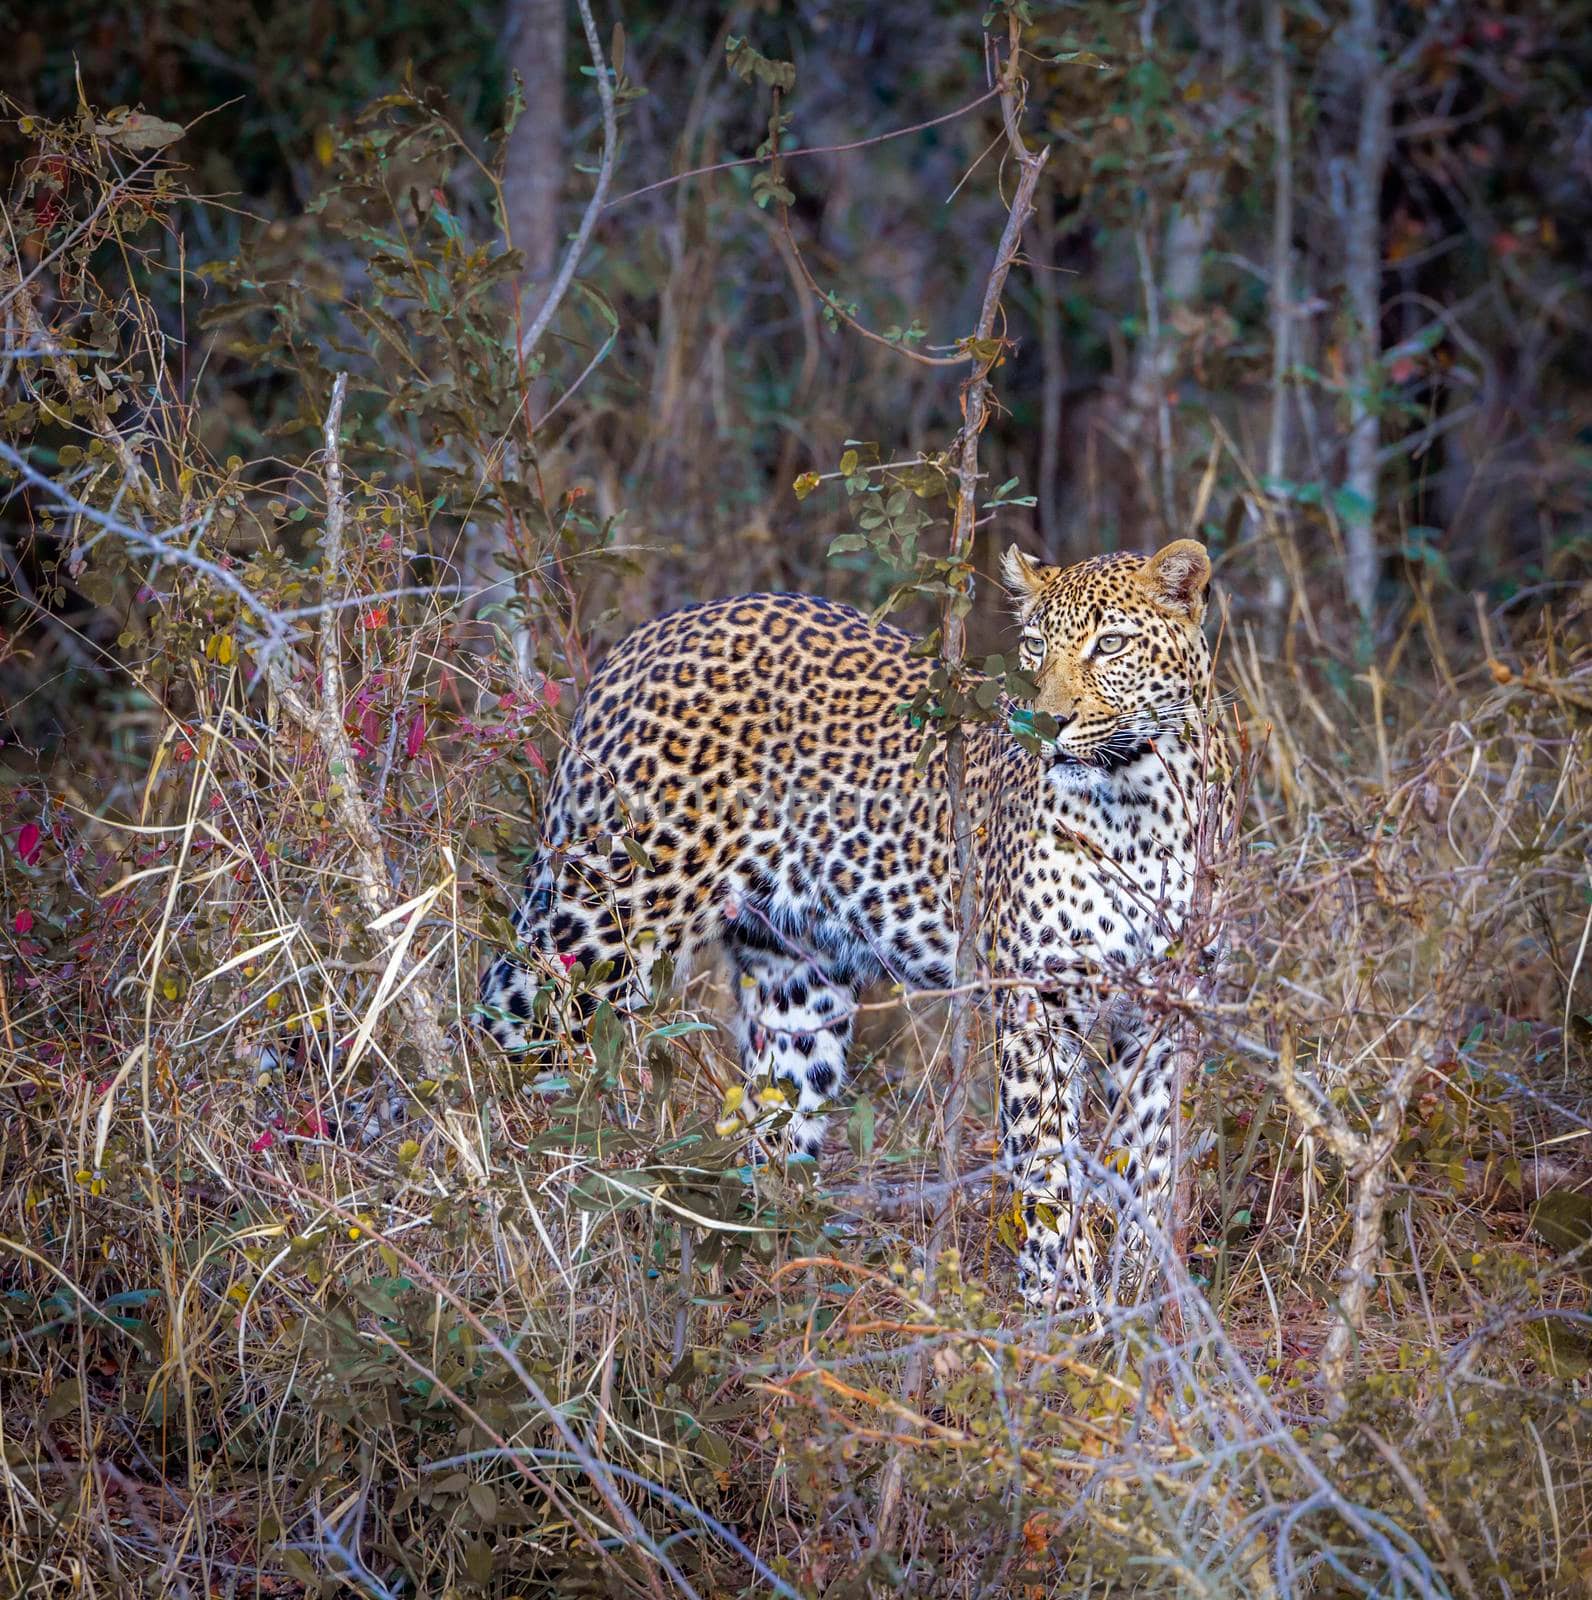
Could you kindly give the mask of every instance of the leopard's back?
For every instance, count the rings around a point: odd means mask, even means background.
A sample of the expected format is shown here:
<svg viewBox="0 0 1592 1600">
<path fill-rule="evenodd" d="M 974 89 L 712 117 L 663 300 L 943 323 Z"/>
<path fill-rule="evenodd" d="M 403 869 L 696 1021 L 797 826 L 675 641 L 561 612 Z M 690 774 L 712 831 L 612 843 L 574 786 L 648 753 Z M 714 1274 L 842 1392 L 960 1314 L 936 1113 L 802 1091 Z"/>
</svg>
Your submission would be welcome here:
<svg viewBox="0 0 1592 1600">
<path fill-rule="evenodd" d="M 617 645 L 590 680 L 550 786 L 539 860 L 517 920 L 522 940 L 546 957 L 589 970 L 606 960 L 643 981 L 660 953 L 679 964 L 719 937 L 809 950 L 835 975 L 856 984 L 885 974 L 914 984 L 942 984 L 949 979 L 952 945 L 945 895 L 942 787 L 935 769 L 915 770 L 922 735 L 903 713 L 933 669 L 910 652 L 911 637 L 834 601 L 792 594 L 757 594 L 685 608 L 640 627 Z M 501 988 L 514 969 L 494 969 Z"/>
</svg>

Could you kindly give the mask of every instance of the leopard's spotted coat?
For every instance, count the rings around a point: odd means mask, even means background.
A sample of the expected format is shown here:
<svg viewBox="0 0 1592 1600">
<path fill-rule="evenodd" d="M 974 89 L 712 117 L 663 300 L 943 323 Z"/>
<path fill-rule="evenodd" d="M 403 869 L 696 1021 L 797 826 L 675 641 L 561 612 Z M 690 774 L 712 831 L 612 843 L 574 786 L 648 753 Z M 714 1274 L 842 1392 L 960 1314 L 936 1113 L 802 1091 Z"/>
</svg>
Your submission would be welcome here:
<svg viewBox="0 0 1592 1600">
<path fill-rule="evenodd" d="M 901 712 L 933 670 L 906 634 L 821 598 L 757 594 L 691 607 L 638 628 L 611 653 L 591 681 L 552 783 L 539 858 L 515 922 L 527 950 L 490 966 L 481 995 L 492 1033 L 507 1048 L 523 1047 L 536 987 L 611 961 L 603 989 L 619 1004 L 648 991 L 653 967 L 666 952 L 679 970 L 703 946 L 721 945 L 739 977 L 737 1035 L 746 1074 L 789 1084 L 796 1104 L 789 1135 L 797 1150 L 817 1154 L 824 1106 L 840 1094 L 857 996 L 874 979 L 945 989 L 954 965 L 954 878 L 942 760 L 914 770 L 922 736 Z M 1169 1159 L 1169 1043 L 1109 981 L 1111 972 L 1152 962 L 1175 935 L 1188 905 L 1200 811 L 1208 792 L 1203 724 L 1211 661 L 1201 627 L 1210 565 L 1201 545 L 1179 540 L 1148 559 L 1119 553 L 1056 570 L 1009 551 L 1005 568 L 1022 624 L 1021 665 L 1059 731 L 1041 756 L 1026 752 L 1000 723 L 969 729 L 967 787 L 979 827 L 983 950 L 997 1010 L 1002 1151 L 1023 1203 L 1020 1281 L 1029 1299 L 1092 1295 L 1097 1261 L 1077 1214 L 1085 1196 L 1079 1129 L 1086 1043 L 1101 1021 L 1110 1035 L 1119 1164 L 1153 1218 L 1166 1194 Z"/>
</svg>

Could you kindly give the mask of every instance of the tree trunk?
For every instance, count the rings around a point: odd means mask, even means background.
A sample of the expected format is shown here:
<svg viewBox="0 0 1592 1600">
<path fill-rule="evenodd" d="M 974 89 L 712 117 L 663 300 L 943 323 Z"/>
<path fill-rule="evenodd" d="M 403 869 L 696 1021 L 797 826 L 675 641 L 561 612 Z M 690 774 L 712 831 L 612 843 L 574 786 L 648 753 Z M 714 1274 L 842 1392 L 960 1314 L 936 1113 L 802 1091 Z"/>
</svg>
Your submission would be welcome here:
<svg viewBox="0 0 1592 1600">
<path fill-rule="evenodd" d="M 1281 0 L 1265 0 L 1264 33 L 1269 72 L 1274 145 L 1273 182 L 1274 203 L 1270 295 L 1272 350 L 1271 394 L 1266 457 L 1266 476 L 1273 485 L 1286 477 L 1289 463 L 1290 367 L 1292 359 L 1293 245 L 1293 184 L 1292 101 Z M 1289 601 L 1290 580 L 1297 566 L 1291 559 L 1292 526 L 1290 508 L 1285 498 L 1273 497 L 1270 530 L 1275 542 L 1268 574 L 1262 632 L 1269 654 L 1275 655 L 1280 647 Z"/>
<path fill-rule="evenodd" d="M 1350 23 L 1344 35 L 1344 72 L 1349 91 L 1360 95 L 1355 154 L 1349 175 L 1345 227 L 1345 288 L 1350 322 L 1345 338 L 1345 372 L 1349 404 L 1349 424 L 1342 504 L 1346 560 L 1345 583 L 1349 600 L 1367 628 L 1372 624 L 1379 564 L 1375 530 L 1380 440 L 1378 397 L 1381 384 L 1380 288 L 1381 270 L 1380 194 L 1390 145 L 1390 74 L 1379 59 L 1379 0 L 1352 0 Z"/>
<path fill-rule="evenodd" d="M 509 140 L 504 171 L 505 224 L 511 243 L 525 254 L 525 317 L 533 316 L 555 268 L 560 233 L 558 215 L 564 168 L 564 91 L 566 15 L 565 0 L 506 0 L 505 27 L 509 65 L 523 83 L 526 106 Z"/>
<path fill-rule="evenodd" d="M 1180 351 L 1173 320 L 1179 309 L 1199 300 L 1207 256 L 1216 228 L 1228 166 L 1223 160 L 1190 166 L 1157 238 L 1154 223 L 1155 206 L 1148 197 L 1134 235 L 1146 328 L 1133 357 L 1114 441 L 1130 465 L 1153 457 L 1154 473 L 1144 477 L 1145 498 L 1153 506 L 1161 540 L 1174 538 L 1182 531 L 1176 489 L 1178 463 L 1168 388 L 1179 367 Z M 1226 142 L 1243 104 L 1233 87 L 1240 66 L 1242 37 L 1233 0 L 1195 8 L 1202 58 L 1216 69 L 1222 82 L 1204 129 L 1202 154 L 1225 153 Z M 1154 7 L 1147 7 L 1141 21 L 1141 40 L 1147 56 L 1153 46 Z M 1154 537 L 1146 531 L 1137 539 L 1142 548 L 1153 548 Z"/>
<path fill-rule="evenodd" d="M 518 335 L 531 326 L 546 298 L 558 265 L 560 240 L 559 203 L 564 177 L 564 87 L 566 24 L 566 0 L 505 0 L 503 24 L 508 66 L 522 81 L 525 104 L 505 149 L 502 176 L 504 227 L 509 244 L 525 254 L 520 286 Z M 502 546 L 501 529 L 473 521 L 465 530 L 458 552 L 461 579 L 466 587 L 466 609 L 476 613 L 509 597 L 513 588 L 494 558 Z M 545 375 L 528 382 L 524 423 L 532 427 L 551 400 Z M 521 442 L 512 438 L 508 443 L 510 474 L 516 473 Z M 523 635 L 516 641 L 523 668 L 529 666 L 528 641 Z"/>
</svg>

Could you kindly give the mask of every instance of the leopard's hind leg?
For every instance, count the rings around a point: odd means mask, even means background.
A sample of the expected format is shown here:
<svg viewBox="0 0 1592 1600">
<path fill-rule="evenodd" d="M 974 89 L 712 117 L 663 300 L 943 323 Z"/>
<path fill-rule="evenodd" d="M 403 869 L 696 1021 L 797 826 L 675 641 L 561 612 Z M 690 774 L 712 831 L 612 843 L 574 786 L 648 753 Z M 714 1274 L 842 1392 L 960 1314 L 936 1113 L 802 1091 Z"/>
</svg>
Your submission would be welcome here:
<svg viewBox="0 0 1592 1600">
<path fill-rule="evenodd" d="M 835 979 L 817 958 L 732 936 L 726 939 L 737 1002 L 736 1031 L 744 1073 L 751 1087 L 766 1079 L 784 1089 L 793 1107 L 786 1138 L 791 1153 L 817 1158 L 821 1148 L 824 1128 L 823 1108 L 837 1096 L 843 1085 L 858 993 L 855 987 Z"/>
</svg>

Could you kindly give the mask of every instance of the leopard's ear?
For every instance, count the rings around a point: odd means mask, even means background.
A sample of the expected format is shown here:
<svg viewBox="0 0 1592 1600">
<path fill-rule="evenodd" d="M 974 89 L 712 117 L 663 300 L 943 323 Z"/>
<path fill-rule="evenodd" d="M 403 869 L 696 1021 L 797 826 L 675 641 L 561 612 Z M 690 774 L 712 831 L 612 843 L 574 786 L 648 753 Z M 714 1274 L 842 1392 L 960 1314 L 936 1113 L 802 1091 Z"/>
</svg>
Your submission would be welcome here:
<svg viewBox="0 0 1592 1600">
<path fill-rule="evenodd" d="M 1014 544 L 1005 551 L 1001 565 L 1002 576 L 1007 589 L 1021 608 L 1036 596 L 1055 570 L 1033 559 Z"/>
<path fill-rule="evenodd" d="M 1210 559 L 1204 546 L 1194 540 L 1182 539 L 1168 544 L 1148 559 L 1140 572 L 1140 582 L 1160 605 L 1197 623 L 1203 619 L 1211 570 Z"/>
</svg>

